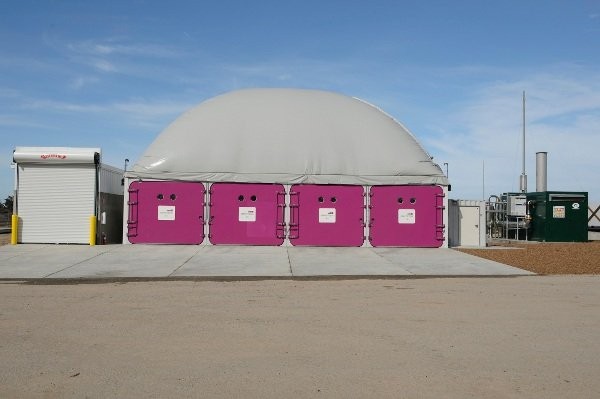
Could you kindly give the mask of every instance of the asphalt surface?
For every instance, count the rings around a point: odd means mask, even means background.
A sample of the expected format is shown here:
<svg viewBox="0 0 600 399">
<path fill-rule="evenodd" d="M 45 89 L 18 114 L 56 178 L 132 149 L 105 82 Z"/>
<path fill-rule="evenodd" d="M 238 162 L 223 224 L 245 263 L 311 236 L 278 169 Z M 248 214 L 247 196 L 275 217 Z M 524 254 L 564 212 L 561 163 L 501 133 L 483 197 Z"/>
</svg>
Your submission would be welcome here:
<svg viewBox="0 0 600 399">
<path fill-rule="evenodd" d="M 278 280 L 222 282 L 200 281 L 160 281 L 94 284 L 44 285 L 39 281 L 34 284 L 0 283 L 0 398 L 163 398 L 168 397 L 263 398 L 597 398 L 600 391 L 600 289 L 600 276 L 528 276 L 508 278 L 443 278 L 379 280 L 308 281 Z"/>
<path fill-rule="evenodd" d="M 529 275 L 531 272 L 449 249 L 397 248 L 268 247 L 220 246 L 134 245 L 59 245 L 21 244 L 0 246 L 0 279 L 105 279 L 152 278 L 173 279 L 196 278 L 203 279 L 268 278 L 353 277 L 370 276 L 374 277 L 449 276 L 498 276 Z"/>
</svg>

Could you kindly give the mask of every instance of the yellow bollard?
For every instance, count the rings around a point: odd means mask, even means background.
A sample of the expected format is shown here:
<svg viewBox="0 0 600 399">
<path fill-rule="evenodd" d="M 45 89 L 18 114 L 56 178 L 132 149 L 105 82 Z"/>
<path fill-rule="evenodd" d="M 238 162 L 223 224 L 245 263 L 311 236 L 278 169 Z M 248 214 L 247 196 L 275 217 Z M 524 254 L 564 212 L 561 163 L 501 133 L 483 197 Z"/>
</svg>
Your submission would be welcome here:
<svg viewBox="0 0 600 399">
<path fill-rule="evenodd" d="M 18 240 L 18 216 L 19 215 L 13 214 L 11 218 L 11 245 L 16 245 Z"/>
<path fill-rule="evenodd" d="M 96 216 L 90 216 L 90 228 L 89 245 L 92 246 L 96 245 L 96 238 L 97 220 Z"/>
</svg>

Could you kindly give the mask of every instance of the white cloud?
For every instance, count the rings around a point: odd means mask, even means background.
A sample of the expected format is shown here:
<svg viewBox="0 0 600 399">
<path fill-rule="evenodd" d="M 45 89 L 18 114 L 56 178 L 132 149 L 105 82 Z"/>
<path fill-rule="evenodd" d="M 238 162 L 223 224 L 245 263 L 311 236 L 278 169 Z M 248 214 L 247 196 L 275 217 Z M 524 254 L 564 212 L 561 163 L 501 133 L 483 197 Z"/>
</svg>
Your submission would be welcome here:
<svg viewBox="0 0 600 399">
<path fill-rule="evenodd" d="M 102 40 L 90 40 L 75 42 L 67 44 L 67 48 L 72 52 L 79 54 L 85 54 L 95 56 L 124 55 L 127 56 L 139 56 L 161 58 L 172 58 L 179 57 L 183 55 L 181 51 L 173 47 L 159 44 L 147 43 L 123 43 L 125 39 L 106 39 Z"/>
<path fill-rule="evenodd" d="M 1 88 L 0 86 L 0 97 L 9 98 L 16 98 L 20 96 L 20 92 L 18 90 L 7 88 Z"/>
<path fill-rule="evenodd" d="M 7 127 L 19 127 L 39 129 L 42 128 L 46 128 L 49 126 L 39 123 L 33 122 L 29 120 L 26 120 L 21 117 L 14 115 L 0 115 L 0 126 Z"/>
<path fill-rule="evenodd" d="M 164 101 L 160 102 L 148 101 L 141 99 L 136 99 L 126 102 L 119 102 L 104 104 L 83 104 L 41 99 L 25 99 L 20 107 L 23 109 L 32 109 L 43 111 L 65 113 L 95 117 L 111 118 L 115 121 L 120 121 L 125 125 L 156 129 L 173 120 L 183 112 L 196 104 L 186 102 Z M 20 118 L 14 117 L 10 121 L 15 124 L 19 123 Z M 3 122 L 0 116 L 0 124 Z"/>
<path fill-rule="evenodd" d="M 72 79 L 70 83 L 69 82 L 69 87 L 74 90 L 79 90 L 86 86 L 97 83 L 101 80 L 95 77 L 89 77 L 79 76 L 73 79 Z"/>
<path fill-rule="evenodd" d="M 126 74 L 138 76 L 136 71 L 143 68 L 139 67 L 150 59 L 175 59 L 186 55 L 181 51 L 174 47 L 160 44 L 150 43 L 133 43 L 124 38 L 110 38 L 99 40 L 88 40 L 66 43 L 56 39 L 46 38 L 46 43 L 61 52 L 66 52 L 66 56 L 75 63 L 86 65 L 98 71 L 105 73 L 115 73 Z"/>
<path fill-rule="evenodd" d="M 108 109 L 105 106 L 93 104 L 88 104 L 84 105 L 58 101 L 41 99 L 37 100 L 30 100 L 32 99 L 23 101 L 22 107 L 26 109 L 32 109 L 48 111 L 53 111 L 75 113 L 95 113 L 104 112 Z"/>
<path fill-rule="evenodd" d="M 95 68 L 103 72 L 115 72 L 117 71 L 117 67 L 110 62 L 106 60 L 100 59 L 89 59 L 89 64 Z"/>
<path fill-rule="evenodd" d="M 597 161 L 600 144 L 600 73 L 582 71 L 577 77 L 546 73 L 535 75 L 516 81 L 492 84 L 478 91 L 472 103 L 468 104 L 456 115 L 449 117 L 443 131 L 438 131 L 436 137 L 426 138 L 426 146 L 435 149 L 440 162 L 449 162 L 450 179 L 455 190 L 454 197 L 469 198 L 482 198 L 482 163 L 485 159 L 486 181 L 486 195 L 518 190 L 521 168 L 522 104 L 521 100 L 522 90 L 527 91 L 526 124 L 526 164 L 529 191 L 535 191 L 535 151 L 548 151 L 548 190 L 590 191 L 590 198 L 600 199 L 599 179 Z"/>
<path fill-rule="evenodd" d="M 134 115 L 141 118 L 154 118 L 167 115 L 178 115 L 194 105 L 189 103 L 181 102 L 147 102 L 139 100 L 139 101 L 115 103 L 111 108 L 126 113 Z"/>
</svg>

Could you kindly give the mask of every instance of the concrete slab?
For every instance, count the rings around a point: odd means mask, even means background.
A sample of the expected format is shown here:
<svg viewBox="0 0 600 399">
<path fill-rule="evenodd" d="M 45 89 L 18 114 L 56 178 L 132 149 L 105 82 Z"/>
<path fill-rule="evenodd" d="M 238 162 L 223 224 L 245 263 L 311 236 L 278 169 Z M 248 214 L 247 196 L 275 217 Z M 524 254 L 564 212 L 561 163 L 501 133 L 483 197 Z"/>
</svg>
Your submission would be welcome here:
<svg viewBox="0 0 600 399">
<path fill-rule="evenodd" d="M 294 276 L 331 276 L 354 275 L 409 275 L 411 273 L 397 263 L 391 262 L 372 251 L 372 248 L 350 248 L 312 247 L 288 247 L 288 251 L 292 268 L 292 272 Z"/>
<path fill-rule="evenodd" d="M 389 261 L 400 265 L 411 273 L 417 275 L 473 275 L 477 276 L 492 275 L 533 275 L 534 273 L 496 262 L 474 256 L 450 249 L 416 248 L 375 248 L 372 250 Z"/>
<path fill-rule="evenodd" d="M 98 256 L 48 276 L 52 278 L 104 278 L 127 277 L 166 277 L 193 257 L 201 247 L 196 246 L 157 245 L 110 245 L 110 250 Z"/>
<path fill-rule="evenodd" d="M 285 247 L 215 246 L 204 246 L 187 262 L 172 273 L 171 276 L 209 276 L 213 277 L 252 276 L 291 276 L 290 264 L 287 252 Z"/>
<path fill-rule="evenodd" d="M 58 245 L 22 244 L 24 245 L 8 246 L 2 247 L 2 258 L 0 258 L 0 278 L 44 278 L 72 267 L 80 263 L 94 258 L 110 250 L 108 246 Z"/>
<path fill-rule="evenodd" d="M 57 246 L 53 244 L 29 244 L 27 245 L 4 245 L 0 246 L 0 261 L 8 259 L 27 253 L 38 251 L 44 248 L 51 246 Z"/>
<path fill-rule="evenodd" d="M 52 278 L 159 278 L 182 277 L 272 277 L 343 276 L 396 276 L 419 275 L 427 276 L 496 275 L 530 275 L 530 272 L 449 249 L 385 248 L 280 247 L 236 246 L 155 245 L 106 245 L 102 246 L 66 245 L 41 245 L 27 244 L 0 247 L 0 279 Z"/>
</svg>

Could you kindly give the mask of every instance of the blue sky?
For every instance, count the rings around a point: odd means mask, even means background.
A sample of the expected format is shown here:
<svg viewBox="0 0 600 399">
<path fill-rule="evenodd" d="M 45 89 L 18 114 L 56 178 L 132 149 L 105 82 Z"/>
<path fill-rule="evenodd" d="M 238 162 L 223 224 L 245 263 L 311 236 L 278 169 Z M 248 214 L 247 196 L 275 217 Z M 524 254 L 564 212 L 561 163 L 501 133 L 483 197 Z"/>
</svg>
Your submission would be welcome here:
<svg viewBox="0 0 600 399">
<path fill-rule="evenodd" d="M 0 1 L 0 197 L 5 198 L 13 190 L 12 151 L 15 146 L 79 146 L 102 147 L 104 162 L 120 167 L 126 157 L 134 163 L 156 136 L 183 111 L 218 94 L 247 87 L 288 87 L 330 90 L 369 101 L 399 120 L 412 131 L 439 164 L 448 163 L 453 198 L 478 199 L 482 197 L 482 164 L 485 160 L 485 196 L 518 190 L 518 178 L 521 171 L 521 91 L 527 91 L 527 171 L 530 191 L 535 188 L 535 151 L 548 151 L 548 185 L 551 190 L 589 191 L 591 201 L 600 202 L 600 2 L 596 0 L 568 1 L 311 1 L 98 1 Z"/>
</svg>

